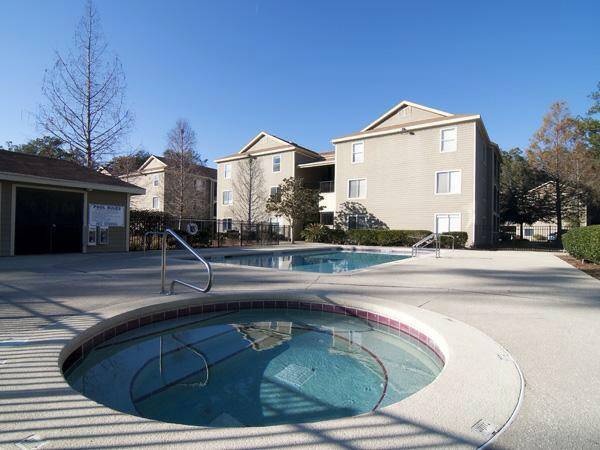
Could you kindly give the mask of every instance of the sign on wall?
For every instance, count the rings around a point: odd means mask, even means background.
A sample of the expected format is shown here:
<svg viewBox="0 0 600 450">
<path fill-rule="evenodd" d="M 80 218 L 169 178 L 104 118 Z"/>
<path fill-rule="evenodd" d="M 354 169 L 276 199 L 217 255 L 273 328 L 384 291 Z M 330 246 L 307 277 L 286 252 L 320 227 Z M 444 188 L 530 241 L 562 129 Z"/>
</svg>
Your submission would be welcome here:
<svg viewBox="0 0 600 450">
<path fill-rule="evenodd" d="M 91 228 L 93 226 L 108 227 L 110 226 L 115 227 L 125 227 L 125 206 L 99 204 L 89 203 L 89 217 L 88 224 Z"/>
</svg>

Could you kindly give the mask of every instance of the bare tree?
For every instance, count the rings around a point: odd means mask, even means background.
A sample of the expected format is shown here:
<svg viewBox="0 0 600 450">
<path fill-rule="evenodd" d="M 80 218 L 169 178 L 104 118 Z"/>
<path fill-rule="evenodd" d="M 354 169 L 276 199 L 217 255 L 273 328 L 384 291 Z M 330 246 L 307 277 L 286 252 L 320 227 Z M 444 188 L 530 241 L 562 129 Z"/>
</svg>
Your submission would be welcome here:
<svg viewBox="0 0 600 450">
<path fill-rule="evenodd" d="M 167 172 L 168 180 L 165 180 L 165 204 L 171 212 L 179 218 L 179 227 L 181 227 L 181 219 L 196 212 L 198 207 L 198 198 L 195 187 L 196 180 L 198 179 L 197 172 L 198 167 L 204 165 L 203 161 L 195 150 L 196 144 L 196 136 L 188 121 L 184 119 L 178 119 L 174 128 L 169 131 L 167 149 L 164 154 L 167 165 Z"/>
<path fill-rule="evenodd" d="M 266 197 L 264 185 L 264 173 L 262 167 L 256 157 L 250 157 L 239 162 L 236 166 L 235 180 L 233 185 L 235 194 L 235 199 L 233 212 L 237 220 L 252 222 L 259 222 L 265 220 L 266 216 Z"/>
<path fill-rule="evenodd" d="M 111 155 L 133 125 L 133 115 L 124 104 L 125 78 L 119 57 L 107 54 L 107 45 L 102 35 L 99 16 L 91 0 L 86 3 L 84 14 L 74 35 L 74 48 L 65 58 L 57 51 L 55 65 L 45 73 L 42 91 L 48 103 L 41 106 L 37 118 L 39 126 L 53 136 L 60 139 L 68 145 L 73 153 L 89 167 L 94 167 L 105 155 Z"/>
</svg>

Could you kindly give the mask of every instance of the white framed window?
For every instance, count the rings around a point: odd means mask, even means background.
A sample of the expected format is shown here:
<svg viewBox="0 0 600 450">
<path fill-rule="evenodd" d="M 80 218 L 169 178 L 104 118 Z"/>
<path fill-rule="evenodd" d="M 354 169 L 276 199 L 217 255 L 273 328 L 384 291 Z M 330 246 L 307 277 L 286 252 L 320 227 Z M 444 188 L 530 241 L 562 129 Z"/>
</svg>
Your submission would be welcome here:
<svg viewBox="0 0 600 450">
<path fill-rule="evenodd" d="M 280 172 L 281 168 L 281 155 L 274 155 L 272 159 L 272 172 Z"/>
<path fill-rule="evenodd" d="M 224 231 L 231 230 L 233 227 L 233 222 L 232 218 L 223 218 L 222 221 L 221 227 L 223 232 Z"/>
<path fill-rule="evenodd" d="M 233 201 L 232 191 L 228 190 L 224 190 L 222 196 L 222 204 L 225 205 L 230 205 L 234 202 Z"/>
<path fill-rule="evenodd" d="M 461 213 L 439 213 L 435 215 L 435 219 L 434 228 L 436 233 L 444 233 L 456 231 L 461 231 Z"/>
<path fill-rule="evenodd" d="M 353 164 L 360 163 L 364 162 L 364 143 L 362 142 L 357 142 L 352 144 L 352 152 L 351 161 Z"/>
<path fill-rule="evenodd" d="M 224 175 L 224 179 L 231 179 L 231 176 L 232 168 L 230 163 L 226 163 L 228 164 L 224 164 L 224 171 L 223 169 Z"/>
<path fill-rule="evenodd" d="M 155 209 L 159 209 L 160 205 L 159 197 L 153 197 L 152 200 L 152 208 Z"/>
<path fill-rule="evenodd" d="M 365 214 L 355 214 L 353 215 L 349 215 L 347 219 L 347 228 L 350 229 L 366 229 L 367 227 L 367 215 Z"/>
<path fill-rule="evenodd" d="M 461 170 L 451 170 L 449 171 L 440 171 L 436 172 L 435 177 L 435 194 L 459 194 L 461 191 Z"/>
<path fill-rule="evenodd" d="M 440 134 L 440 153 L 455 152 L 457 149 L 457 127 L 451 127 L 449 128 L 445 128 L 441 129 Z"/>
<path fill-rule="evenodd" d="M 154 187 L 159 186 L 159 174 L 154 174 L 152 178 L 152 181 Z"/>
<path fill-rule="evenodd" d="M 195 187 L 195 189 L 198 191 L 202 190 L 203 179 L 197 179 L 194 181 Z"/>
<path fill-rule="evenodd" d="M 277 197 L 279 193 L 279 186 L 274 186 L 270 187 L 270 197 Z"/>
<path fill-rule="evenodd" d="M 349 179 L 348 182 L 348 198 L 352 198 L 357 199 L 362 198 L 366 198 L 367 190 L 367 179 Z"/>
</svg>

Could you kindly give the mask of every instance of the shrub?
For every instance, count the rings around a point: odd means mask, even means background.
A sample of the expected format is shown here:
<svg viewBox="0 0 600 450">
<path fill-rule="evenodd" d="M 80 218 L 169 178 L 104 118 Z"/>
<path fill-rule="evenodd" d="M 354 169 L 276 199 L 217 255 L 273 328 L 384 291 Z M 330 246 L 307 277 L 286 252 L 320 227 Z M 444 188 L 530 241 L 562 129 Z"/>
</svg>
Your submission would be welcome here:
<svg viewBox="0 0 600 450">
<path fill-rule="evenodd" d="M 328 232 L 329 228 L 323 225 L 317 223 L 313 223 L 306 226 L 300 235 L 305 241 L 310 242 L 329 242 L 329 234 Z"/>
<path fill-rule="evenodd" d="M 591 226 L 574 228 L 561 237 L 565 250 L 574 257 L 587 260 L 595 263 L 600 264 L 600 225 L 595 225 Z"/>
<path fill-rule="evenodd" d="M 454 242 L 455 248 L 464 248 L 468 239 L 468 235 L 467 232 L 448 232 L 443 234 L 454 236 Z M 452 239 L 445 236 L 440 236 L 440 245 L 444 248 L 452 248 Z"/>
<path fill-rule="evenodd" d="M 307 225 L 301 233 L 301 237 L 308 242 L 330 243 L 337 244 L 344 244 L 346 241 L 346 234 L 344 230 L 337 228 L 332 228 L 316 223 Z"/>
<path fill-rule="evenodd" d="M 431 233 L 429 230 L 395 230 L 377 229 L 373 230 L 367 229 L 354 229 L 347 232 L 348 237 L 347 242 L 351 244 L 360 245 L 389 246 L 411 246 L 419 240 Z"/>
</svg>

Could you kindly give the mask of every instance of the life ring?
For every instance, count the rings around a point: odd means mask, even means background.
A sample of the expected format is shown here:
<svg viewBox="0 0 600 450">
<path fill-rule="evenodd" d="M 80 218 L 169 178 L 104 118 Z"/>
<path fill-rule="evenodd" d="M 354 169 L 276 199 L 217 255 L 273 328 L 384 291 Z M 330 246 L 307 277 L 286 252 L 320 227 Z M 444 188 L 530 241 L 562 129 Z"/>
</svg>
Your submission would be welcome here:
<svg viewBox="0 0 600 450">
<path fill-rule="evenodd" d="M 193 236 L 197 234 L 199 230 L 198 224 L 191 222 L 189 223 L 188 223 L 186 227 L 186 231 L 189 235 Z"/>
</svg>

